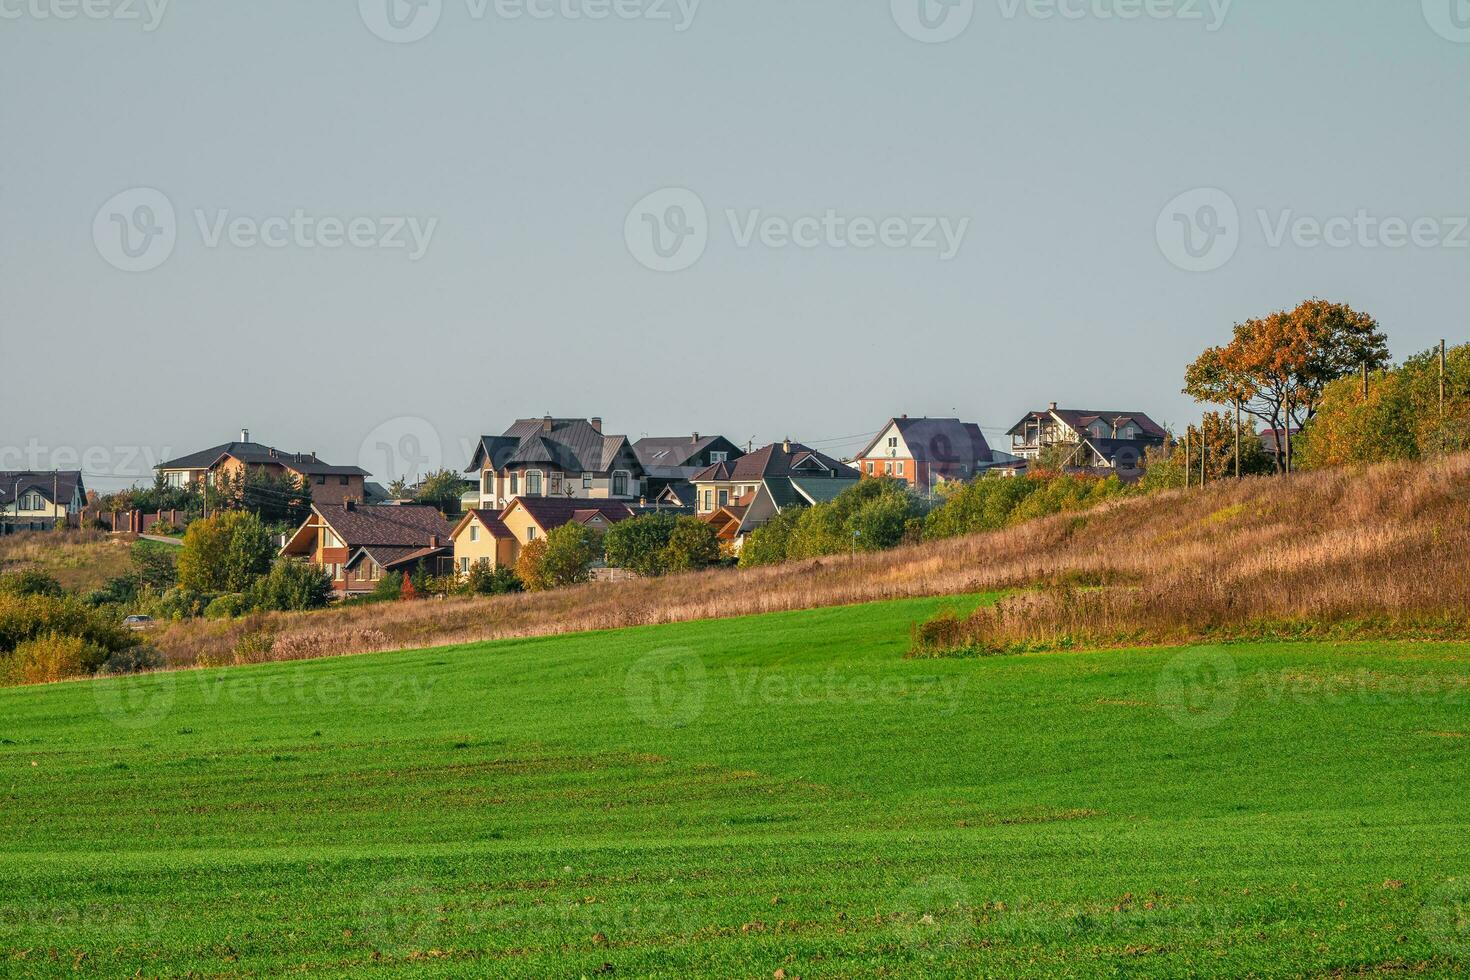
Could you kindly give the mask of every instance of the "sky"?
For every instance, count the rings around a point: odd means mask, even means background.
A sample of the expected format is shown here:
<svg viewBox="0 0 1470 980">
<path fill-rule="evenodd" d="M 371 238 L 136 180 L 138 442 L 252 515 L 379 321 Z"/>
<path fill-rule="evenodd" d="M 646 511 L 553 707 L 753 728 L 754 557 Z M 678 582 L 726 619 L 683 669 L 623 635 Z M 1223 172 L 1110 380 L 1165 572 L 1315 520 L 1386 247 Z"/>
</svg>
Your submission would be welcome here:
<svg viewBox="0 0 1470 980">
<path fill-rule="evenodd" d="M 79 468 L 101 490 L 150 479 L 153 463 L 238 436 L 369 468 L 381 482 L 440 466 L 463 469 L 476 438 L 527 416 L 603 417 L 606 431 L 638 436 L 720 432 L 740 444 L 794 438 L 838 455 L 854 452 L 894 414 L 955 416 L 980 423 L 998 449 L 1019 417 L 1054 400 L 1068 407 L 1137 411 L 1179 427 L 1202 411 L 1180 392 L 1184 365 L 1241 321 L 1321 296 L 1376 315 L 1398 359 L 1470 331 L 1470 0 L 338 0 L 334 1 L 0 0 L 0 468 Z"/>
</svg>

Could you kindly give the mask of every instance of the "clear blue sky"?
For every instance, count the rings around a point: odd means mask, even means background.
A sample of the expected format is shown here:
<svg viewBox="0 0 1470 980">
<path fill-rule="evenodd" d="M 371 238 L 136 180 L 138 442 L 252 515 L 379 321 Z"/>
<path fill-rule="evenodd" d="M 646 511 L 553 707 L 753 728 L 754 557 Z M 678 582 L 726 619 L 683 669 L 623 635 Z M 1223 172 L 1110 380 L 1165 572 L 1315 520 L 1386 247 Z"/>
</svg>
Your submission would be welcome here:
<svg viewBox="0 0 1470 980">
<path fill-rule="evenodd" d="M 1180 425 L 1198 410 L 1179 393 L 1183 365 L 1236 321 L 1320 295 L 1379 316 L 1398 355 L 1470 336 L 1470 248 L 1273 245 L 1258 216 L 1448 219 L 1470 214 L 1470 19 L 1465 0 L 1235 0 L 1219 24 L 1207 0 L 1150 0 L 1165 14 L 1197 7 L 1203 18 L 1101 16 L 1129 9 L 1129 0 L 1063 0 L 1079 17 L 1045 17 L 1046 4 L 975 0 L 968 28 L 944 44 L 916 41 L 907 0 L 703 0 L 688 23 L 675 0 L 619 0 L 624 16 L 572 19 L 590 0 L 556 0 L 547 18 L 513 18 L 473 0 L 442 0 L 435 29 L 413 44 L 382 39 L 369 28 L 375 2 L 173 2 L 151 32 L 144 0 L 89 0 L 114 18 L 41 19 L 81 0 L 0 0 L 0 374 L 0 469 L 27 447 L 92 454 L 90 467 L 131 482 L 130 446 L 156 457 L 225 442 L 244 425 L 260 440 L 350 463 L 407 434 L 459 469 L 469 440 L 527 414 L 603 415 L 610 432 L 722 432 L 742 443 L 790 436 L 849 452 L 894 413 L 958 415 L 998 430 L 1045 403 L 1137 410 Z M 934 249 L 741 246 L 752 212 L 789 222 L 833 211 L 842 218 L 969 221 L 960 250 L 946 262 Z M 307 216 L 436 222 L 422 258 L 402 249 L 208 246 L 221 211 L 259 223 L 300 210 Z M 651 272 L 624 241 L 634 203 L 664 188 L 689 188 L 709 211 L 707 250 L 684 271 Z M 105 201 L 137 186 L 161 190 L 178 215 L 175 250 L 151 272 L 124 272 L 108 262 L 93 230 Z M 1192 188 L 1221 188 L 1240 212 L 1237 252 L 1208 273 L 1178 269 L 1158 240 L 1164 205 Z"/>
</svg>

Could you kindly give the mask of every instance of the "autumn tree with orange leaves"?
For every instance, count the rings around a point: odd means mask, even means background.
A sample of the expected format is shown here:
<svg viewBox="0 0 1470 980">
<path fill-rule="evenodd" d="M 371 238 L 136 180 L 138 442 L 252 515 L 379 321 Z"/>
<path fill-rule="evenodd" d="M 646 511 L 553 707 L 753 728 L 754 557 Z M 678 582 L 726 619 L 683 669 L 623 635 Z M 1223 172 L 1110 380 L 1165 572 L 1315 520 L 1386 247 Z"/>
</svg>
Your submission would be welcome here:
<svg viewBox="0 0 1470 980">
<path fill-rule="evenodd" d="M 1270 429 L 1297 431 L 1309 424 L 1319 408 L 1326 385 L 1368 367 L 1371 372 L 1390 363 L 1386 337 L 1373 316 L 1355 311 L 1346 305 L 1313 299 L 1290 311 L 1282 311 L 1236 325 L 1230 344 L 1205 350 L 1187 369 L 1185 393 L 1204 403 L 1237 407 Z M 1291 468 L 1289 441 L 1285 453 L 1275 454 L 1278 472 Z"/>
</svg>

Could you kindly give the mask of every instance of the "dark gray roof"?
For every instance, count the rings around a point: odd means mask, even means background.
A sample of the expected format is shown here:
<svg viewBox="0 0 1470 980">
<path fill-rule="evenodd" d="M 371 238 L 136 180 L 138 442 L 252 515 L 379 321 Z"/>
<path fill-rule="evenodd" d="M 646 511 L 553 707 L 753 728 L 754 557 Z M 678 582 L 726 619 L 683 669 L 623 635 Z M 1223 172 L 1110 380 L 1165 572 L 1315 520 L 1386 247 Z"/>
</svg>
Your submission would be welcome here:
<svg viewBox="0 0 1470 980">
<path fill-rule="evenodd" d="M 977 467 L 983 468 L 993 461 L 992 452 L 979 426 L 953 418 L 918 418 L 898 417 L 890 420 L 871 443 L 858 455 L 858 459 L 879 458 L 883 451 L 876 444 L 891 427 L 897 427 L 914 461 L 928 463 L 936 476 L 967 476 L 973 474 Z"/>
<path fill-rule="evenodd" d="M 78 492 L 85 500 L 86 491 L 81 471 L 0 471 L 0 504 L 8 506 L 16 500 L 17 488 L 21 496 L 34 489 L 50 503 L 69 503 Z M 60 500 L 53 499 L 53 489 Z"/>
<path fill-rule="evenodd" d="M 154 467 L 158 470 L 207 469 L 226 455 L 231 456 L 248 465 L 281 465 L 307 475 L 370 475 L 357 466 L 338 466 L 324 462 L 311 453 L 292 453 L 259 443 L 234 441 L 163 462 Z"/>
<path fill-rule="evenodd" d="M 758 481 L 775 477 L 796 476 L 831 477 L 857 479 L 861 476 L 858 471 L 829 456 L 798 443 L 773 443 L 736 460 L 715 464 L 691 476 L 693 482 L 718 482 Z"/>
<path fill-rule="evenodd" d="M 1079 433 L 1083 432 L 1093 421 L 1102 420 L 1110 429 L 1130 421 L 1138 425 L 1143 434 L 1152 440 L 1164 440 L 1167 436 L 1166 431 L 1145 414 L 1140 412 L 1061 409 L 1031 412 L 1007 433 L 1011 435 L 1022 434 L 1025 425 L 1035 419 L 1044 419 L 1053 414 Z"/>
<path fill-rule="evenodd" d="M 624 435 L 605 435 L 585 419 L 553 419 L 518 419 L 502 436 L 483 436 L 466 472 L 479 472 L 488 458 L 493 469 L 539 465 L 548 465 L 567 472 L 607 473 L 622 459 L 626 466 L 641 473 L 641 465 Z"/>
</svg>

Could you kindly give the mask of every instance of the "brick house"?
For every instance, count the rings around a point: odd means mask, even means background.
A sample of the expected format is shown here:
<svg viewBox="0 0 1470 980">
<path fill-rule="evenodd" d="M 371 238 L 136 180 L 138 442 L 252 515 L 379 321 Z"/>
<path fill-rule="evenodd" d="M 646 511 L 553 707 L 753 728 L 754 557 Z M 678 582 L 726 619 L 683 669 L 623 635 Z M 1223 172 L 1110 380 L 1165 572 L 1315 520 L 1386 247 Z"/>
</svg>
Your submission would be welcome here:
<svg viewBox="0 0 1470 980">
<path fill-rule="evenodd" d="M 170 486 L 186 487 L 208 480 L 212 485 L 241 479 L 246 473 L 260 471 L 277 478 L 288 475 L 298 478 L 310 491 L 313 503 L 325 506 L 335 506 L 347 500 L 363 503 L 367 495 L 365 480 L 370 475 L 359 467 L 333 465 L 319 459 L 315 453 L 293 453 L 251 441 L 248 430 L 241 430 L 240 439 L 161 463 L 155 468 Z"/>
<path fill-rule="evenodd" d="M 913 488 L 927 491 L 943 481 L 964 482 L 994 466 L 996 458 L 978 424 L 947 418 L 912 418 L 905 415 L 889 420 L 875 438 L 855 457 L 854 464 L 864 476 L 893 478 L 907 483 Z"/>
<path fill-rule="evenodd" d="M 414 505 L 361 505 L 351 500 L 332 506 L 313 505 L 311 515 L 287 541 L 280 555 L 308 560 L 329 572 L 334 591 L 344 595 L 373 592 L 385 574 L 393 572 L 412 572 L 420 567 L 434 575 L 448 574 L 452 568 L 452 525 L 433 507 Z"/>
<path fill-rule="evenodd" d="M 643 494 L 644 469 L 627 436 L 602 433 L 602 419 L 561 419 L 550 417 L 518 420 L 500 436 L 482 436 L 466 472 L 475 474 L 480 510 L 503 511 L 516 497 L 637 501 Z"/>
</svg>

